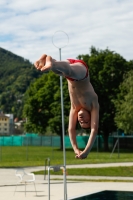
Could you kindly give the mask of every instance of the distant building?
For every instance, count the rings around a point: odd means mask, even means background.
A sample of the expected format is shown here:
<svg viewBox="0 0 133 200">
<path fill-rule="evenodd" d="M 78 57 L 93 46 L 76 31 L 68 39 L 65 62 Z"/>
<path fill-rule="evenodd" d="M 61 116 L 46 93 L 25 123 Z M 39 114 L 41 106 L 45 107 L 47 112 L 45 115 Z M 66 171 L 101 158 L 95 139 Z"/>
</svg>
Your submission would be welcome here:
<svg viewBox="0 0 133 200">
<path fill-rule="evenodd" d="M 6 114 L 0 113 L 0 135 L 12 135 L 14 131 L 13 115 L 14 114 Z"/>
</svg>

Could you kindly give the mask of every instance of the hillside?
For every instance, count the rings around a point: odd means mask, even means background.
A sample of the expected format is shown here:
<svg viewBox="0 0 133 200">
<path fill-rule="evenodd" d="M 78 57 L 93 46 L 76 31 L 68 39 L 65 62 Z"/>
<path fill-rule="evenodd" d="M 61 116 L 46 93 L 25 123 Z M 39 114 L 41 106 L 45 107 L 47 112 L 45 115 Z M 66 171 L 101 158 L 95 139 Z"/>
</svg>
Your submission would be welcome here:
<svg viewBox="0 0 133 200">
<path fill-rule="evenodd" d="M 21 118 L 23 105 L 23 98 L 26 91 L 32 81 L 33 81 L 41 75 L 41 73 L 37 71 L 34 67 L 32 63 L 31 63 L 26 59 L 16 55 L 11 52 L 4 49 L 0 47 L 0 110 L 1 110 L 5 113 L 13 113 L 15 117 L 17 117 Z"/>
</svg>

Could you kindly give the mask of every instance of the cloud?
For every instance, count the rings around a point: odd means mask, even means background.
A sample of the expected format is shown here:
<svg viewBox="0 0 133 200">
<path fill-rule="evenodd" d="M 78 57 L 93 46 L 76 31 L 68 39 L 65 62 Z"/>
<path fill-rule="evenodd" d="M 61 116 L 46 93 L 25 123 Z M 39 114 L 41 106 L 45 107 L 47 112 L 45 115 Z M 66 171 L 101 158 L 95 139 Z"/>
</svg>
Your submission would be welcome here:
<svg viewBox="0 0 133 200">
<path fill-rule="evenodd" d="M 99 49 L 103 49 L 108 48 L 120 54 L 128 60 L 133 59 L 132 51 L 133 53 L 133 29 L 132 31 L 133 23 L 133 2 L 129 0 L 99 0 L 101 1 L 93 0 L 77 0 L 69 1 L 52 0 L 48 1 L 38 0 L 22 0 L 24 1 L 16 0 L 0 0 L 0 22 L 1 26 L 0 39 L 0 46 L 17 54 L 33 62 L 43 53 L 46 53 L 52 56 L 56 59 L 59 59 L 59 50 L 53 45 L 52 40 L 54 33 L 59 30 L 62 30 L 68 34 L 69 38 L 69 44 L 64 48 L 62 48 L 62 59 L 71 58 L 76 58 L 80 54 L 85 54 L 89 53 L 89 50 L 92 45 Z"/>
</svg>

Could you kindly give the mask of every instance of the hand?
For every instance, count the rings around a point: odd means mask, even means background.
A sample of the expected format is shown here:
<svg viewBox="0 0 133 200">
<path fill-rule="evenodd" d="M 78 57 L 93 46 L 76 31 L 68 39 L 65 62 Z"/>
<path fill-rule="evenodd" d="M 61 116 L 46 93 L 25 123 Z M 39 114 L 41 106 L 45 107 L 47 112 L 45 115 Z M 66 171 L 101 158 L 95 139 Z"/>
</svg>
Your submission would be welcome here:
<svg viewBox="0 0 133 200">
<path fill-rule="evenodd" d="M 52 58 L 51 57 L 46 55 L 47 54 L 45 54 L 41 56 L 41 58 L 34 63 L 35 66 L 38 70 L 45 71 L 45 72 L 50 70 L 52 66 Z"/>
<path fill-rule="evenodd" d="M 81 154 L 79 153 L 83 152 L 78 149 L 77 149 L 73 152 L 75 152 L 75 158 L 76 158 Z"/>
<path fill-rule="evenodd" d="M 83 159 L 87 158 L 88 154 L 86 152 L 82 151 L 82 153 L 80 150 L 80 154 L 76 155 L 76 158 L 79 159 Z"/>
</svg>

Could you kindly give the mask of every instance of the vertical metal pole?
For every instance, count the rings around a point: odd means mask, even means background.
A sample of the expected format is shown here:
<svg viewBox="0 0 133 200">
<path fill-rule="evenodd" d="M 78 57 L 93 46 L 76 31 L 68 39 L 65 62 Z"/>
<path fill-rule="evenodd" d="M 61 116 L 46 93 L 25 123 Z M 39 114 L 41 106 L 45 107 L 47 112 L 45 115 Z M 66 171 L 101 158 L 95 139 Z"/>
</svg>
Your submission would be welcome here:
<svg viewBox="0 0 133 200">
<path fill-rule="evenodd" d="M 29 144 L 29 138 L 27 136 L 27 144 L 26 155 L 26 159 L 28 162 L 28 156 Z"/>
<path fill-rule="evenodd" d="M 97 135 L 97 156 L 98 158 L 99 146 L 99 135 Z"/>
<path fill-rule="evenodd" d="M 48 200 L 50 200 L 50 165 L 48 168 Z"/>
<path fill-rule="evenodd" d="M 0 161 L 2 161 L 2 155 L 1 157 L 2 153 L 2 149 L 0 144 Z"/>
<path fill-rule="evenodd" d="M 119 152 L 119 132 L 118 135 L 118 159 L 120 157 Z"/>
<path fill-rule="evenodd" d="M 46 158 L 45 161 L 44 176 L 44 181 L 46 178 L 46 166 L 50 167 L 50 158 Z"/>
<path fill-rule="evenodd" d="M 2 161 L 2 144 L 0 147 L 0 161 Z"/>
<path fill-rule="evenodd" d="M 60 83 L 61 97 L 61 104 L 62 118 L 62 134 L 63 138 L 62 136 L 63 140 L 63 151 L 64 165 L 64 173 L 63 171 L 64 179 L 64 200 L 67 200 L 67 194 L 66 179 L 66 161 L 65 146 L 65 137 L 64 122 L 64 109 L 63 94 L 63 87 L 62 80 L 62 76 L 60 76 Z M 61 60 L 61 48 L 59 48 L 59 52 L 60 62 Z"/>
</svg>

